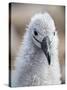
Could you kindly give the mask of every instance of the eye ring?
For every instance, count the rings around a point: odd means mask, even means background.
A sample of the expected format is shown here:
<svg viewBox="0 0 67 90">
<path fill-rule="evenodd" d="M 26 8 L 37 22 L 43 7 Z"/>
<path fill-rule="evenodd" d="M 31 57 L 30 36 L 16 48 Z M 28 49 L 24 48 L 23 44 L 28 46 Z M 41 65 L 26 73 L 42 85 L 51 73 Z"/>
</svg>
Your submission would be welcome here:
<svg viewBox="0 0 67 90">
<path fill-rule="evenodd" d="M 38 34 L 37 31 L 34 31 L 34 33 L 37 37 Z"/>
</svg>

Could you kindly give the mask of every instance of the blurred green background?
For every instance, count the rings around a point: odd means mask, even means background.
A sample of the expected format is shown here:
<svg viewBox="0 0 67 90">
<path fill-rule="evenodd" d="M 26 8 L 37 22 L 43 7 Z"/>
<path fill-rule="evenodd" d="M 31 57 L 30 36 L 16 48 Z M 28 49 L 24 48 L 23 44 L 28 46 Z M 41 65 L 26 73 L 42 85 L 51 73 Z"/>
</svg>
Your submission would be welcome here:
<svg viewBox="0 0 67 90">
<path fill-rule="evenodd" d="M 40 12 L 44 13 L 45 11 L 49 13 L 51 15 L 55 22 L 56 28 L 58 32 L 59 38 L 59 57 L 61 72 L 62 76 L 61 78 L 64 84 L 65 80 L 65 8 L 64 6 L 50 5 L 46 5 L 42 4 L 44 5 L 40 4 L 42 5 L 38 4 L 32 4 L 16 3 L 12 3 L 11 6 L 11 66 L 12 70 L 15 69 L 14 64 L 16 57 L 20 47 L 23 36 L 25 31 L 26 25 L 28 25 L 32 16 Z"/>
</svg>

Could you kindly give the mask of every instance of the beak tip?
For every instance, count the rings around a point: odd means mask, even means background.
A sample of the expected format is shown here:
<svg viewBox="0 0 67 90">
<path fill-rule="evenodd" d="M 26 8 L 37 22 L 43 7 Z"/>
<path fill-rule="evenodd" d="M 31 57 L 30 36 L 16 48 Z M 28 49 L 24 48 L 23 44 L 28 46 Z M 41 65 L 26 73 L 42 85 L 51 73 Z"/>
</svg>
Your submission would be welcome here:
<svg viewBox="0 0 67 90">
<path fill-rule="evenodd" d="M 50 65 L 50 62 L 47 63 Z"/>
<path fill-rule="evenodd" d="M 50 56 L 48 52 L 47 58 L 49 66 L 51 63 Z"/>
</svg>

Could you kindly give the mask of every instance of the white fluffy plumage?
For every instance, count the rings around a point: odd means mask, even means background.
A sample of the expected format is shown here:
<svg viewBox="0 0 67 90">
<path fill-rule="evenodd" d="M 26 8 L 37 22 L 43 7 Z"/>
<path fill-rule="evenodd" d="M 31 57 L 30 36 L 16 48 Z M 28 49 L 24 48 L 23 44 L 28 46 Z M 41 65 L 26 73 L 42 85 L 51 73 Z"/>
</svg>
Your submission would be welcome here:
<svg viewBox="0 0 67 90">
<path fill-rule="evenodd" d="M 31 86 L 46 85 L 61 84 L 60 77 L 61 77 L 60 70 L 58 55 L 58 37 L 54 22 L 54 21 L 51 16 L 47 13 L 42 14 L 40 13 L 32 17 L 30 24 L 29 24 L 25 34 L 24 37 L 23 42 L 21 46 L 19 54 L 16 60 L 16 65 L 14 74 L 12 80 L 13 78 L 11 85 L 14 87 Z M 46 56 L 41 48 L 41 44 L 36 41 L 32 36 L 34 35 L 34 33 L 35 29 L 38 33 L 39 34 L 35 36 L 37 40 L 39 40 L 41 43 L 44 37 L 48 37 L 50 41 L 50 45 L 48 45 L 49 49 L 48 51 L 49 51 L 51 59 L 51 62 L 49 66 Z"/>
</svg>

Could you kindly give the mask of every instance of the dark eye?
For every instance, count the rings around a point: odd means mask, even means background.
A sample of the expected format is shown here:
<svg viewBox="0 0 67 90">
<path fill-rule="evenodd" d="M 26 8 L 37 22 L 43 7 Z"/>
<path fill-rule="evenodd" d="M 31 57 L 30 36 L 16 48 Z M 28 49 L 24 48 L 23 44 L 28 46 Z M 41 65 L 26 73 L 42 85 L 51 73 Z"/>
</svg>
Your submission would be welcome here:
<svg viewBox="0 0 67 90">
<path fill-rule="evenodd" d="M 53 33 L 55 37 L 55 32 L 53 32 Z"/>
<path fill-rule="evenodd" d="M 34 31 L 34 33 L 37 37 L 38 34 L 37 31 Z"/>
</svg>

